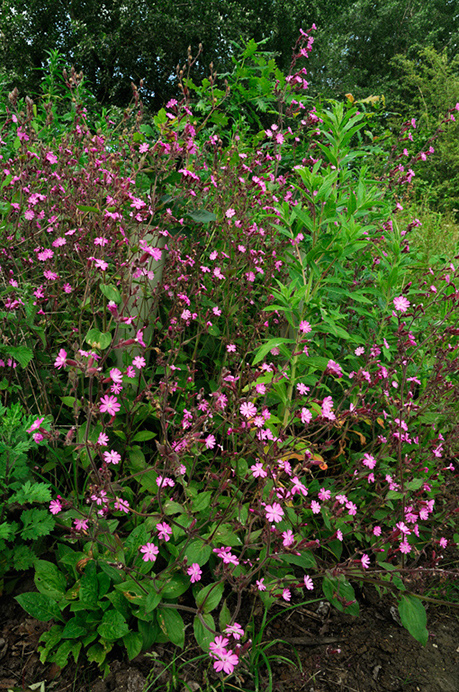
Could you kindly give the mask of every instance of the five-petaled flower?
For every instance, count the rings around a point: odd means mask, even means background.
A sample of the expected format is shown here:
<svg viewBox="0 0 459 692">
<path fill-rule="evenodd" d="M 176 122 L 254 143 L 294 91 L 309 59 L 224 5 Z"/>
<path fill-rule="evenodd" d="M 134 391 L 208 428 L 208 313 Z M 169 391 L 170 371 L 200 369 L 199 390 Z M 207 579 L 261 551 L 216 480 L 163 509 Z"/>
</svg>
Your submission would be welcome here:
<svg viewBox="0 0 459 692">
<path fill-rule="evenodd" d="M 202 575 L 202 571 L 198 563 L 194 563 L 187 569 L 187 573 L 190 577 L 191 584 L 200 581 Z"/>
<path fill-rule="evenodd" d="M 393 302 L 395 309 L 403 313 L 407 311 L 410 306 L 410 302 L 404 296 L 400 296 L 395 298 L 394 298 Z"/>
<path fill-rule="evenodd" d="M 111 396 L 107 395 L 102 397 L 100 401 L 100 410 L 103 414 L 105 412 L 110 415 L 115 416 L 120 409 L 122 405 L 118 401 L 116 396 Z"/>
<path fill-rule="evenodd" d="M 140 547 L 140 551 L 143 555 L 142 559 L 146 562 L 150 561 L 154 563 L 159 552 L 158 546 L 150 542 Z"/>
<path fill-rule="evenodd" d="M 274 503 L 271 505 L 266 505 L 265 507 L 266 517 L 269 522 L 273 523 L 277 523 L 281 521 L 284 514 L 284 511 L 279 503 Z"/>
<path fill-rule="evenodd" d="M 61 369 L 61 368 L 66 366 L 67 362 L 66 360 L 67 358 L 67 353 L 64 349 L 60 349 L 58 355 L 55 360 L 54 365 L 57 369 Z"/>
</svg>

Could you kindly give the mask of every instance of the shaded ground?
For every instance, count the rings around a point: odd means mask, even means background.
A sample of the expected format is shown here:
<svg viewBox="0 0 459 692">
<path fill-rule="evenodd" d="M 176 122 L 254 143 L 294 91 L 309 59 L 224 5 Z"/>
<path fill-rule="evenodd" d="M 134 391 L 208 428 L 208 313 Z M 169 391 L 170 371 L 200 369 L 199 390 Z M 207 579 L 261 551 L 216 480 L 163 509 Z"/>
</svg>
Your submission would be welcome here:
<svg viewBox="0 0 459 692">
<path fill-rule="evenodd" d="M 373 591 L 364 591 L 360 594 L 361 616 L 356 618 L 339 613 L 323 601 L 280 614 L 266 629 L 264 641 L 285 640 L 269 649 L 273 680 L 273 690 L 280 692 L 372 692 L 459 692 L 459 609 L 432 607 L 428 609 L 429 642 L 425 648 L 421 646 L 397 622 L 391 612 L 391 601 L 377 598 Z M 192 661 L 180 669 L 186 657 L 191 659 L 201 653 L 198 649 L 188 650 L 175 666 L 178 675 L 173 679 L 174 666 L 164 669 L 171 660 L 171 650 L 165 644 L 153 647 L 153 655 L 142 655 L 129 664 L 121 658 L 111 660 L 110 675 L 103 682 L 95 667 L 84 665 L 77 667 L 70 665 L 62 671 L 53 666 L 41 666 L 36 650 L 39 636 L 47 626 L 27 616 L 12 598 L 4 597 L 0 604 L 0 690 L 29 690 L 31 684 L 44 683 L 34 688 L 40 692 L 154 692 L 158 690 L 197 691 L 202 690 L 254 690 L 254 675 L 241 669 L 237 678 L 233 677 L 223 687 L 207 664 Z M 269 690 L 268 670 L 262 665 L 259 670 L 259 691 Z M 276 663 L 276 655 L 298 661 L 296 668 L 284 662 Z"/>
</svg>

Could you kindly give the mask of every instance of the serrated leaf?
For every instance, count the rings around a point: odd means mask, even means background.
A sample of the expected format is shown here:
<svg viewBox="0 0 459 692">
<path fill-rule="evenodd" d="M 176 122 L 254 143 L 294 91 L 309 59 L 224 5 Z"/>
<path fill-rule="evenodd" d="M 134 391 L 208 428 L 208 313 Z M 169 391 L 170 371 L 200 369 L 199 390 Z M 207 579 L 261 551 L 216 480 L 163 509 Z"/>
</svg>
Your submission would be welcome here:
<svg viewBox="0 0 459 692">
<path fill-rule="evenodd" d="M 11 358 L 16 361 L 24 368 L 28 365 L 33 358 L 33 352 L 30 348 L 23 346 L 6 346 L 2 345 L 0 351 L 5 355 Z"/>
<path fill-rule="evenodd" d="M 30 592 L 22 594 L 14 598 L 26 612 L 37 620 L 46 622 L 52 619 L 63 621 L 58 604 L 51 598 L 42 593 Z"/>
<path fill-rule="evenodd" d="M 424 646 L 427 644 L 429 634 L 426 627 L 427 621 L 427 617 L 425 607 L 419 599 L 412 595 L 408 594 L 403 596 L 398 603 L 398 609 L 403 626 L 409 631 L 412 636 Z"/>
</svg>

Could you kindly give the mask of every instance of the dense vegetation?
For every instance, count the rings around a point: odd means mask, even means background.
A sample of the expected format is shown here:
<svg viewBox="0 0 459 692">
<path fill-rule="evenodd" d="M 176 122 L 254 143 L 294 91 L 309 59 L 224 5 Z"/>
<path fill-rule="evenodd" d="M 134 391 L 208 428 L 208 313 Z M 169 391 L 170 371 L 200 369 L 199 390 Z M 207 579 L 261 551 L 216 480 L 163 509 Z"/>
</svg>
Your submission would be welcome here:
<svg viewBox="0 0 459 692">
<path fill-rule="evenodd" d="M 225 78 L 214 69 L 203 72 L 191 53 L 172 96 L 162 108 L 146 111 L 136 88 L 129 109 L 101 108 L 87 81 L 55 51 L 35 101 L 15 90 L 1 98 L 0 301 L 2 419 L 0 429 L 0 573 L 4 590 L 14 593 L 16 574 L 34 569 L 36 590 L 16 598 L 32 617 L 54 623 L 42 636 L 41 660 L 64 667 L 70 658 L 86 657 L 107 672 L 112 648 L 122 644 L 131 659 L 160 641 L 183 647 L 192 635 L 203 650 L 203 665 L 229 676 L 239 664 L 251 672 L 257 690 L 259 665 L 268 663 L 252 621 L 243 616 L 247 605 L 259 598 L 267 611 L 278 601 L 298 603 L 325 597 L 342 612 L 359 615 L 354 586 L 366 579 L 394 597 L 404 626 L 423 644 L 429 638 L 423 596 L 431 577 L 454 578 L 457 572 L 442 568 L 443 552 L 458 542 L 455 498 L 444 491 L 458 473 L 458 279 L 451 182 L 443 158 L 453 154 L 456 126 L 455 64 L 431 47 L 420 54 L 423 62 L 397 58 L 406 75 L 405 87 L 422 93 L 423 118 L 396 119 L 381 99 L 357 99 L 358 93 L 336 100 L 310 95 L 308 70 L 313 54 L 313 29 L 300 32 L 287 70 L 253 39 L 235 50 Z M 419 216 L 430 226 L 450 220 L 449 241 L 427 245 Z M 435 208 L 420 207 L 414 192 L 426 200 L 426 189 Z"/>
</svg>

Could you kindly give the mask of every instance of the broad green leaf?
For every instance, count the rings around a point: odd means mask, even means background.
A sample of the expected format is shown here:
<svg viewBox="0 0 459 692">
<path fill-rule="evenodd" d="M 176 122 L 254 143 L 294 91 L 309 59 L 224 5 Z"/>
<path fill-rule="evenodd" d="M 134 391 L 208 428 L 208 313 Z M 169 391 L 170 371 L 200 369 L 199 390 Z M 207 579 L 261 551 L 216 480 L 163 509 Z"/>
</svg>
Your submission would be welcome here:
<svg viewBox="0 0 459 692">
<path fill-rule="evenodd" d="M 129 627 L 125 619 L 121 613 L 115 610 L 110 610 L 104 613 L 101 624 L 98 626 L 97 631 L 102 638 L 111 641 L 123 638 L 129 631 Z"/>
<path fill-rule="evenodd" d="M 206 628 L 206 624 L 210 629 L 215 631 L 215 623 L 213 618 L 209 613 L 205 613 L 200 616 L 195 616 L 193 623 L 193 628 L 195 637 L 198 644 L 204 651 L 209 652 L 209 645 L 215 638 L 215 633 Z M 202 620 L 204 621 L 205 625 L 203 623 Z"/>
<path fill-rule="evenodd" d="M 99 286 L 102 293 L 108 300 L 117 303 L 121 303 L 121 295 L 119 289 L 113 284 L 106 284 L 100 283 Z"/>
<path fill-rule="evenodd" d="M 288 338 L 273 338 L 261 346 L 256 353 L 252 364 L 253 366 L 265 358 L 268 353 L 274 348 L 276 348 L 284 344 L 294 344 L 295 340 Z"/>
<path fill-rule="evenodd" d="M 427 621 L 427 617 L 425 607 L 419 599 L 412 595 L 408 594 L 403 596 L 398 603 L 398 609 L 403 626 L 409 631 L 412 636 L 424 646 L 427 644 L 429 634 L 426 627 Z"/>
<path fill-rule="evenodd" d="M 204 224 L 216 221 L 217 219 L 216 215 L 212 212 L 208 211 L 204 209 L 198 209 L 200 210 L 195 210 L 187 213 L 186 216 L 190 217 L 194 221 L 200 223 L 204 223 Z"/>
<path fill-rule="evenodd" d="M 340 577 L 324 577 L 322 584 L 323 592 L 328 601 L 341 612 L 344 612 L 353 616 L 357 616 L 359 613 L 359 605 L 356 599 L 353 587 L 344 577 L 342 574 Z M 346 608 L 342 601 L 349 603 L 352 602 Z"/>
<path fill-rule="evenodd" d="M 67 639 L 76 639 L 82 637 L 87 634 L 87 628 L 83 626 L 76 616 L 67 622 L 62 633 L 62 638 Z"/>
<path fill-rule="evenodd" d="M 224 585 L 220 583 L 214 583 L 206 586 L 199 591 L 196 596 L 196 603 L 199 609 L 205 613 L 209 613 L 217 607 L 222 597 L 224 589 Z"/>
<path fill-rule="evenodd" d="M 189 564 L 197 563 L 201 567 L 206 564 L 209 559 L 212 552 L 212 549 L 210 545 L 199 539 L 198 539 L 189 544 L 185 551 L 185 555 L 187 558 Z"/>
<path fill-rule="evenodd" d="M 59 600 L 64 597 L 67 586 L 65 577 L 55 564 L 42 560 L 37 560 L 35 564 L 35 576 L 34 578 L 35 584 L 39 592 L 48 596 L 56 600 Z"/>
<path fill-rule="evenodd" d="M 142 647 L 143 639 L 142 635 L 138 632 L 130 632 L 123 637 L 123 642 L 126 648 L 128 655 L 129 660 L 131 660 L 140 654 Z"/>
<path fill-rule="evenodd" d="M 146 430 L 141 430 L 143 431 L 138 431 L 134 436 L 131 442 L 147 441 L 152 439 L 156 437 L 156 433 L 152 431 Z"/>
<path fill-rule="evenodd" d="M 46 622 L 52 619 L 63 621 L 59 607 L 55 600 L 44 594 L 35 592 L 31 592 L 21 594 L 14 599 L 17 601 L 26 612 L 37 620 Z"/>
<path fill-rule="evenodd" d="M 108 347 L 112 340 L 112 336 L 110 332 L 101 332 L 97 329 L 93 328 L 86 334 L 85 340 L 92 348 L 96 348 L 102 350 Z"/>
<path fill-rule="evenodd" d="M 185 626 L 182 618 L 176 609 L 163 607 L 160 610 L 156 611 L 159 625 L 161 630 L 168 639 L 177 646 L 183 649 L 185 638 Z"/>
<path fill-rule="evenodd" d="M 209 506 L 212 496 L 212 491 L 205 491 L 198 494 L 192 503 L 192 509 L 193 513 L 201 511 L 205 509 Z"/>
<path fill-rule="evenodd" d="M 76 205 L 76 207 L 79 211 L 99 213 L 100 209 L 94 206 L 92 206 L 80 204 L 81 205 Z"/>
<path fill-rule="evenodd" d="M 282 559 L 290 564 L 293 564 L 301 567 L 306 570 L 312 569 L 316 567 L 316 561 L 314 556 L 312 552 L 308 551 L 303 551 L 300 555 L 288 554 L 282 556 Z"/>
</svg>

